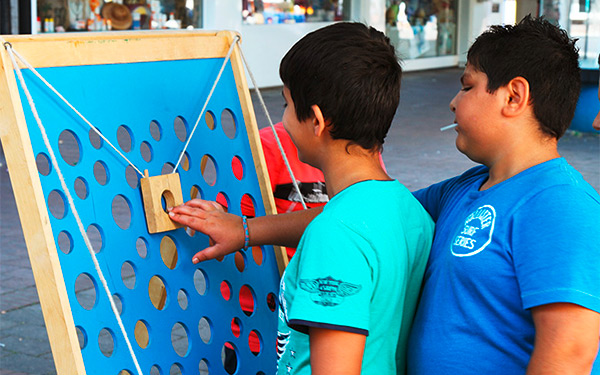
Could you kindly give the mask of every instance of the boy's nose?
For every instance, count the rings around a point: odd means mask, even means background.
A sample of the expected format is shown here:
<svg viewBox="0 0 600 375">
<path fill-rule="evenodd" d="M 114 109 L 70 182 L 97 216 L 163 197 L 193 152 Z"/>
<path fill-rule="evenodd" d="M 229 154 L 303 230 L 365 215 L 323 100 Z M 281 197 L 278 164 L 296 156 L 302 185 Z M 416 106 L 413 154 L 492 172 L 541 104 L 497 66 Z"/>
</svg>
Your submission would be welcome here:
<svg viewBox="0 0 600 375">
<path fill-rule="evenodd" d="M 454 104 L 455 98 L 453 98 L 449 105 L 450 109 L 454 114 L 456 110 L 455 102 Z"/>
</svg>

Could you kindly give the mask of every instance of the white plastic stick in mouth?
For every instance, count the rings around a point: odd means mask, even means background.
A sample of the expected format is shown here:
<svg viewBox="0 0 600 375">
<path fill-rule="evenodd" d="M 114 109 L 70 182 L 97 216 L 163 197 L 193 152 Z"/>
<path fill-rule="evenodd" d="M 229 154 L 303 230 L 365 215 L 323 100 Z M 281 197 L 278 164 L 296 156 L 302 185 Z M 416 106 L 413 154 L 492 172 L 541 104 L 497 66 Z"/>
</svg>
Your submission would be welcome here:
<svg viewBox="0 0 600 375">
<path fill-rule="evenodd" d="M 453 123 L 453 124 L 448 125 L 440 128 L 440 131 L 444 131 L 455 128 L 458 124 L 457 123 Z"/>
</svg>

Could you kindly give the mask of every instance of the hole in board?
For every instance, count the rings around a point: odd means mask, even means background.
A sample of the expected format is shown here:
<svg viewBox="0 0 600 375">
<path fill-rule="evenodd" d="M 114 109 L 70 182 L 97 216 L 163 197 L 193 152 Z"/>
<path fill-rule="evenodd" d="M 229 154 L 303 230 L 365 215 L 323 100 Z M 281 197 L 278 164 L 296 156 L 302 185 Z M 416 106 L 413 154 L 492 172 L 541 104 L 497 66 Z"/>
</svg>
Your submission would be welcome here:
<svg viewBox="0 0 600 375">
<path fill-rule="evenodd" d="M 180 357 L 184 357 L 187 353 L 189 348 L 188 337 L 188 333 L 186 327 L 182 323 L 178 322 L 172 327 L 171 334 L 171 340 L 173 347 L 175 351 Z"/>
<path fill-rule="evenodd" d="M 81 154 L 81 150 L 80 143 L 78 138 L 72 131 L 68 130 L 64 130 L 60 133 L 58 144 L 59 152 L 64 161 L 71 166 L 75 166 L 79 162 Z"/>
<path fill-rule="evenodd" d="M 75 291 L 77 300 L 81 307 L 87 310 L 91 310 L 96 305 L 97 301 L 97 286 L 93 278 L 89 274 L 85 273 L 81 273 L 75 280 Z"/>
<path fill-rule="evenodd" d="M 210 322 L 206 317 L 202 317 L 199 322 L 198 328 L 200 337 L 202 341 L 206 344 L 210 343 L 211 337 L 212 326 Z"/>
<path fill-rule="evenodd" d="M 167 293 L 165 285 L 163 280 L 159 276 L 155 275 L 150 279 L 148 289 L 149 297 L 153 306 L 158 310 L 163 310 L 166 304 L 167 300 Z"/>
</svg>

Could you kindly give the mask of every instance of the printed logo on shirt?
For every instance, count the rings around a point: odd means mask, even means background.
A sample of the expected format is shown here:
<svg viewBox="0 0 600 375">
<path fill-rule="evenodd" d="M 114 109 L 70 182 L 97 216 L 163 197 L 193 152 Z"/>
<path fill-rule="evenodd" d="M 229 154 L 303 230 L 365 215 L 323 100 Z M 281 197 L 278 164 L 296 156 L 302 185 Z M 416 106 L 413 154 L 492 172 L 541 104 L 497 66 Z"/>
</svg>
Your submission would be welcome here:
<svg viewBox="0 0 600 375">
<path fill-rule="evenodd" d="M 462 229 L 454 238 L 451 245 L 451 251 L 454 256 L 461 257 L 466 257 L 476 255 L 485 249 L 491 242 L 495 224 L 496 214 L 494 207 L 489 205 L 485 205 L 480 207 L 468 216 L 465 221 Z"/>
<path fill-rule="evenodd" d="M 339 280 L 334 279 L 330 276 L 325 278 L 309 279 L 300 279 L 300 287 L 311 294 L 312 301 L 318 304 L 327 307 L 336 306 L 343 302 L 344 298 L 358 293 L 362 289 L 361 285 L 353 284 Z"/>
</svg>

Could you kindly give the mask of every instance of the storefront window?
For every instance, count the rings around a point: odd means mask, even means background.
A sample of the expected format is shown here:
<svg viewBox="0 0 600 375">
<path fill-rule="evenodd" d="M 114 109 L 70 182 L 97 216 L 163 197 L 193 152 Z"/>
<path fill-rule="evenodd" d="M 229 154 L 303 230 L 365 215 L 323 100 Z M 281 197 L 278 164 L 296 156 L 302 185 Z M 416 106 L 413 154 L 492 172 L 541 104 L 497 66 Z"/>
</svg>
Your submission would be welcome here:
<svg viewBox="0 0 600 375">
<path fill-rule="evenodd" d="M 126 0 L 122 1 L 90 0 L 37 0 L 38 18 L 37 32 L 87 31 L 158 29 L 201 28 L 201 20 L 202 0 Z"/>
<path fill-rule="evenodd" d="M 600 52 L 600 0 L 542 0 L 540 7 L 540 15 L 567 30 L 570 36 L 578 39 L 576 43 L 579 48 L 579 53 L 581 58 L 591 60 L 595 63 Z"/>
<path fill-rule="evenodd" d="M 403 59 L 410 59 L 450 55 L 455 54 L 456 46 L 456 10 L 457 0 L 386 0 L 386 33 Z"/>
<path fill-rule="evenodd" d="M 242 15 L 244 24 L 274 24 L 283 23 L 288 24 L 310 22 L 331 22 L 336 21 L 349 20 L 350 0 L 273 0 L 269 1 L 257 0 L 242 0 Z"/>
</svg>

